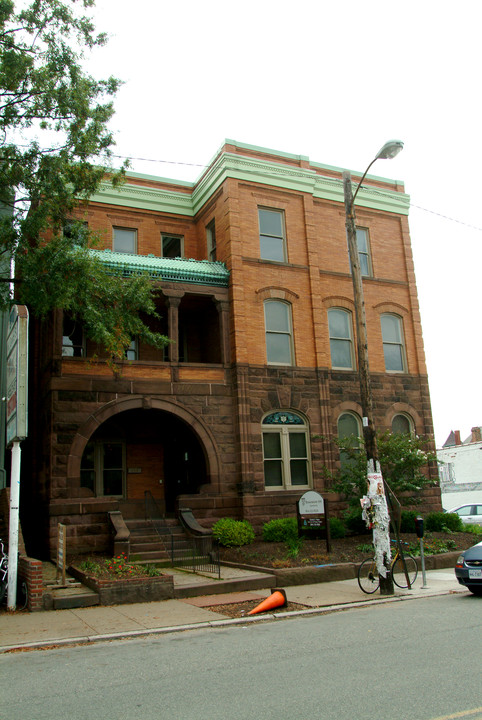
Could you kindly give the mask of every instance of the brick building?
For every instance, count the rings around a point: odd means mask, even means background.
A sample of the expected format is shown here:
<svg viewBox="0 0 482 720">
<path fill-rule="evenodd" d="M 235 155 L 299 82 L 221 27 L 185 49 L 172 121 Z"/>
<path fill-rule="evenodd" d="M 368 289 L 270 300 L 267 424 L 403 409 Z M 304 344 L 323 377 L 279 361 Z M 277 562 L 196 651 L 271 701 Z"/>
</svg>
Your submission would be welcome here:
<svg viewBox="0 0 482 720">
<path fill-rule="evenodd" d="M 206 526 L 223 516 L 249 519 L 257 528 L 269 518 L 295 514 L 295 502 L 308 487 L 326 494 L 321 467 L 335 468 L 339 460 L 332 437 L 361 431 L 361 412 L 355 348 L 354 304 L 346 238 L 341 169 L 310 162 L 308 158 L 227 141 L 195 184 L 128 173 L 126 184 L 115 190 L 106 183 L 78 216 L 103 235 L 105 250 L 95 251 L 109 267 L 121 267 L 126 274 L 143 269 L 160 285 L 158 327 L 172 342 L 163 352 L 133 341 L 119 376 L 114 374 L 77 325 L 58 311 L 48 323 L 32 324 L 31 438 L 25 443 L 24 507 L 29 526 L 53 553 L 58 521 L 69 524 L 69 547 L 80 550 L 106 550 L 109 541 L 108 510 L 121 510 L 126 517 L 140 511 L 146 489 L 169 514 L 187 505 Z M 357 196 L 358 245 L 363 274 L 376 427 L 432 435 L 432 419 L 408 225 L 408 198 L 401 183 L 369 176 Z M 425 500 L 439 509 L 440 496 L 435 489 Z"/>
</svg>

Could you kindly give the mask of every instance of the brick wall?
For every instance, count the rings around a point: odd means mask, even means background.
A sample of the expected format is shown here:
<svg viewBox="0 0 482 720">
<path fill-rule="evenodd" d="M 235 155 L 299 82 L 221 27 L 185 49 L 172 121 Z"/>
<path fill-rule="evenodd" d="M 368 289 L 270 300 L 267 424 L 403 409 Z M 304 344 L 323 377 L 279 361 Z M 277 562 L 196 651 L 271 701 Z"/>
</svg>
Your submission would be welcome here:
<svg viewBox="0 0 482 720">
<path fill-rule="evenodd" d="M 42 562 L 24 555 L 20 555 L 18 565 L 18 577 L 20 581 L 24 581 L 27 585 L 28 597 L 28 610 L 33 611 L 39 611 L 43 609 L 43 577 Z"/>
</svg>

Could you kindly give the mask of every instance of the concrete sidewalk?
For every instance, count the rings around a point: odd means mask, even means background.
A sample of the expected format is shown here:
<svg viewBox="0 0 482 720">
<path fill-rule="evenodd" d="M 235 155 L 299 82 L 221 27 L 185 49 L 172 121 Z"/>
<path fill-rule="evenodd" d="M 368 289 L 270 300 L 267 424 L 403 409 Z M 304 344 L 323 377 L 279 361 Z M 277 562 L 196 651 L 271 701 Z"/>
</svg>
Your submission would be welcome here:
<svg viewBox="0 0 482 720">
<path fill-rule="evenodd" d="M 469 592 L 457 583 L 453 569 L 427 570 L 427 588 L 422 588 L 422 576 L 420 572 L 412 591 L 397 589 L 393 596 L 367 595 L 360 590 L 356 579 L 345 580 L 287 587 L 286 592 L 288 601 L 304 605 L 308 609 L 289 613 L 280 610 L 272 613 L 232 619 L 223 613 L 223 605 L 251 600 L 261 600 L 272 594 L 270 589 L 231 592 L 222 594 L 204 595 L 154 602 L 112 606 L 99 606 L 32 613 L 24 612 L 15 613 L 1 612 L 0 617 L 0 652 L 82 643 L 143 636 L 190 629 L 280 619 L 297 615 L 331 612 L 346 608 L 401 601 L 414 598 L 455 593 Z"/>
</svg>

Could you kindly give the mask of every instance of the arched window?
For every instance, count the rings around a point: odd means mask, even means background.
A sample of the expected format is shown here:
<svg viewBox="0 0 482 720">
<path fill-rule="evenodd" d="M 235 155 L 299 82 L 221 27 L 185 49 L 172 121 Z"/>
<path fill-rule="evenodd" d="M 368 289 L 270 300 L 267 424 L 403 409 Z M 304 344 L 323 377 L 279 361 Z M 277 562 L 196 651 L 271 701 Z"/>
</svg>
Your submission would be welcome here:
<svg viewBox="0 0 482 720">
<path fill-rule="evenodd" d="M 291 306 L 286 302 L 275 300 L 268 300 L 264 302 L 265 316 L 266 348 L 268 364 L 272 364 L 293 365 L 293 354 L 291 311 Z"/>
<path fill-rule="evenodd" d="M 360 418 L 354 413 L 348 412 L 339 416 L 337 425 L 338 437 L 339 440 L 343 440 L 347 439 L 349 448 L 360 449 L 362 434 L 362 428 Z M 342 469 L 353 463 L 353 461 L 349 453 L 340 448 L 340 462 Z"/>
<path fill-rule="evenodd" d="M 413 423 L 412 419 L 408 416 L 404 414 L 398 414 L 393 417 L 391 425 L 392 425 L 392 433 L 397 434 L 408 434 L 412 435 L 414 431 L 413 428 Z"/>
<path fill-rule="evenodd" d="M 406 364 L 403 334 L 402 320 L 399 316 L 392 314 L 383 314 L 381 317 L 381 325 L 386 372 L 406 372 Z"/>
<path fill-rule="evenodd" d="M 354 364 L 353 340 L 352 323 L 352 316 L 350 312 L 341 308 L 331 308 L 328 312 L 331 357 L 332 367 L 342 369 L 354 369 Z"/>
<path fill-rule="evenodd" d="M 266 416 L 262 422 L 263 453 L 265 486 L 268 489 L 284 489 L 309 487 L 311 483 L 311 469 L 308 427 L 304 419 L 297 414 L 289 411 L 277 411 Z"/>
</svg>

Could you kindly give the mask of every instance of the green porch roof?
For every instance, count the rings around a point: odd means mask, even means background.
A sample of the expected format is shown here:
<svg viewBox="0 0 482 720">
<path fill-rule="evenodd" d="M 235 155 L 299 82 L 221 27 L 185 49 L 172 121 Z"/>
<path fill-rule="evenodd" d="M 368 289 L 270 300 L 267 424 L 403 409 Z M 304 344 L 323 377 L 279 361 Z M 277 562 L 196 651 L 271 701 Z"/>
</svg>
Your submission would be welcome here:
<svg viewBox="0 0 482 720">
<path fill-rule="evenodd" d="M 179 258 L 162 258 L 151 255 L 142 255 L 114 252 L 110 250 L 90 250 L 91 254 L 98 258 L 107 268 L 120 272 L 126 277 L 141 273 L 146 273 L 154 280 L 200 284 L 227 287 L 229 282 L 229 272 L 224 263 L 205 260 L 199 260 Z"/>
</svg>

